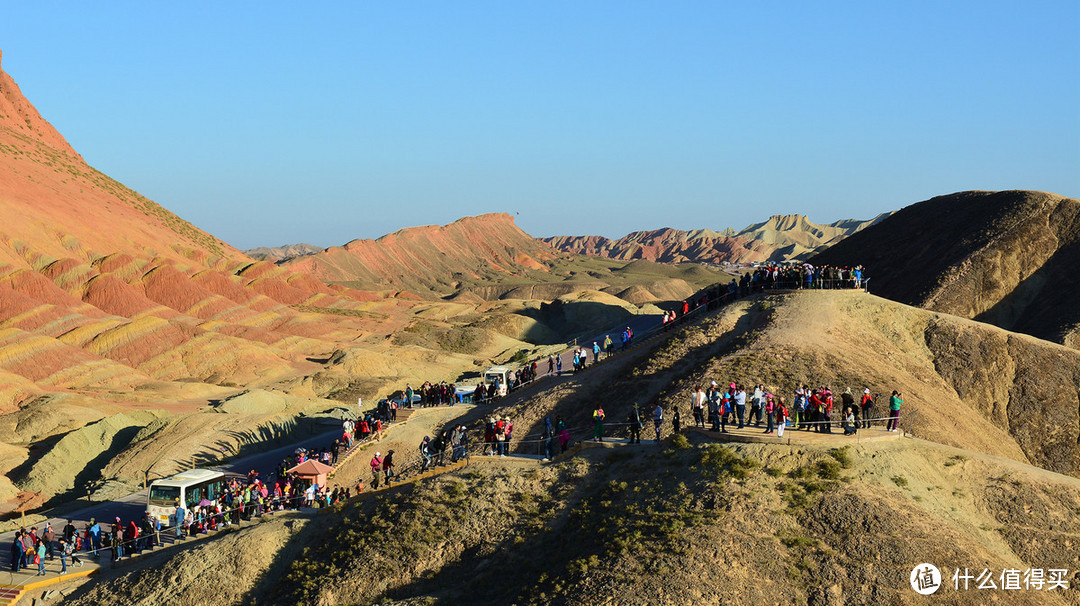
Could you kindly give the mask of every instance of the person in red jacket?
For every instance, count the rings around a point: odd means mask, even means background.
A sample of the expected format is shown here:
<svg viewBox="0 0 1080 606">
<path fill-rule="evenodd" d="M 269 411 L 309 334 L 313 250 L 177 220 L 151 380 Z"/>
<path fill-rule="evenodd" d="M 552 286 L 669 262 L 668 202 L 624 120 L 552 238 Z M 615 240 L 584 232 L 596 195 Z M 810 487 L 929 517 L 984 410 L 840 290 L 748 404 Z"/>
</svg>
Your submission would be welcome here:
<svg viewBox="0 0 1080 606">
<path fill-rule="evenodd" d="M 823 420 L 824 402 L 820 390 L 814 390 L 809 398 L 810 424 L 806 427 L 810 430 L 811 426 L 815 432 L 824 432 L 822 421 Z"/>
<path fill-rule="evenodd" d="M 870 428 L 870 420 L 872 417 L 872 410 L 874 401 L 869 388 L 864 388 L 860 402 L 860 406 L 862 410 L 862 427 L 868 429 Z"/>
<path fill-rule="evenodd" d="M 127 532 L 125 533 L 128 541 L 128 548 L 130 552 L 137 553 L 141 553 L 141 548 L 140 529 L 133 519 L 127 524 Z"/>
<path fill-rule="evenodd" d="M 371 485 L 373 489 L 378 489 L 383 463 L 380 452 L 376 452 L 369 463 L 372 471 L 373 477 Z"/>
<path fill-rule="evenodd" d="M 832 433 L 831 428 L 831 415 L 834 403 L 832 391 L 826 385 L 825 390 L 825 405 L 823 417 L 823 425 L 825 433 Z"/>
</svg>

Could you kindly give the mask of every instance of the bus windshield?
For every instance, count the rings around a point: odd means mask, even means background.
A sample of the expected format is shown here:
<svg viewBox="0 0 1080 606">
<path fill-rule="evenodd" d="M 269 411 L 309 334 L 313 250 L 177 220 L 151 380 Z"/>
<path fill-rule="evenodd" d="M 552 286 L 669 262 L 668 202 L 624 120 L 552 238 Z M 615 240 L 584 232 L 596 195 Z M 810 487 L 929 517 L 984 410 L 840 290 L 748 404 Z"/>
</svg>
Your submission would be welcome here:
<svg viewBox="0 0 1080 606">
<path fill-rule="evenodd" d="M 176 499 L 180 498 L 180 488 L 173 486 L 166 486 L 152 485 L 150 489 L 149 497 L 150 503 L 158 505 L 173 505 Z"/>
</svg>

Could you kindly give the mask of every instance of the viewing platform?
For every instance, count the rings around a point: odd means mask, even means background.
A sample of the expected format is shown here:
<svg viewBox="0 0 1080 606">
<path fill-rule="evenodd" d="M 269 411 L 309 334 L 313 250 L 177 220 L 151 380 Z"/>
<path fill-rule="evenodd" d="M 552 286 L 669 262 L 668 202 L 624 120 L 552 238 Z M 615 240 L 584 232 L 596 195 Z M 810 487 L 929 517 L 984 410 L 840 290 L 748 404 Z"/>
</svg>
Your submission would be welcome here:
<svg viewBox="0 0 1080 606">
<path fill-rule="evenodd" d="M 694 432 L 720 442 L 728 442 L 799 445 L 841 446 L 851 444 L 858 444 L 870 441 L 886 441 L 899 439 L 904 433 L 902 429 L 892 432 L 887 431 L 882 424 L 868 429 L 860 429 L 853 435 L 845 436 L 842 428 L 834 427 L 832 433 L 823 433 L 812 430 L 785 428 L 782 438 L 775 434 L 765 434 L 765 423 L 760 426 L 748 425 L 741 429 L 737 429 L 729 425 L 726 433 L 712 431 L 692 426 L 683 428 L 683 432 Z"/>
</svg>

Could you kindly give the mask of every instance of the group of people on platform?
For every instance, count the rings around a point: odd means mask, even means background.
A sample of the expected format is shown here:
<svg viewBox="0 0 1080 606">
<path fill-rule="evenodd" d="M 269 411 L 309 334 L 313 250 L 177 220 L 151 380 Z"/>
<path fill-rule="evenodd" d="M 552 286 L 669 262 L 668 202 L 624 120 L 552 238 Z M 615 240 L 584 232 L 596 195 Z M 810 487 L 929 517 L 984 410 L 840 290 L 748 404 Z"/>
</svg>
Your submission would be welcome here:
<svg viewBox="0 0 1080 606">
<path fill-rule="evenodd" d="M 57 536 L 50 523 L 46 523 L 39 535 L 37 526 L 30 529 L 23 528 L 16 531 L 11 550 L 10 570 L 17 573 L 24 568 L 37 567 L 37 576 L 46 575 L 45 563 L 59 557 L 62 567 L 60 573 L 67 573 L 67 559 L 71 559 L 73 565 L 82 566 L 83 564 L 77 553 L 82 549 L 82 540 L 72 521 L 69 519 L 61 535 Z"/>
<path fill-rule="evenodd" d="M 759 384 L 750 389 L 733 381 L 723 388 L 712 380 L 707 390 L 698 386 L 691 395 L 690 407 L 696 427 L 705 428 L 708 421 L 711 431 L 726 433 L 729 424 L 741 430 L 752 422 L 755 428 L 765 425 L 764 433 L 782 435 L 790 421 L 790 429 L 832 433 L 834 425 L 843 429 L 845 435 L 853 435 L 861 428 L 870 428 L 876 398 L 868 387 L 863 389 L 858 403 L 849 387 L 840 392 L 839 420 L 834 420 L 833 412 L 837 408 L 833 391 L 826 385 L 813 389 L 806 385 L 794 389 L 790 407 L 785 396 L 778 396 Z M 894 390 L 889 401 L 889 415 L 886 425 L 887 432 L 897 431 L 900 406 L 903 402 L 902 395 Z"/>
<path fill-rule="evenodd" d="M 771 264 L 758 267 L 743 274 L 737 282 L 733 278 L 729 286 L 738 287 L 736 292 L 740 297 L 773 289 L 857 289 L 863 286 L 864 279 L 862 266 L 849 267 L 817 266 L 805 263 Z"/>
</svg>

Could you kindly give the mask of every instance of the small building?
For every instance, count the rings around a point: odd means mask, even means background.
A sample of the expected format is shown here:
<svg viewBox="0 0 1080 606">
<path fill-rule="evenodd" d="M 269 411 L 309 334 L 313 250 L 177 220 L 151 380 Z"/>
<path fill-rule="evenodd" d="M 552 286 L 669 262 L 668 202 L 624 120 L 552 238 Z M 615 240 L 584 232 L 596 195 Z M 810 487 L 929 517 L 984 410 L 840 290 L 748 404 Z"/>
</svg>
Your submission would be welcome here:
<svg viewBox="0 0 1080 606">
<path fill-rule="evenodd" d="M 320 488 L 326 486 L 328 481 L 327 477 L 329 473 L 333 472 L 333 468 L 317 461 L 310 459 L 286 471 L 295 475 L 299 480 L 306 481 L 309 485 L 312 483 L 317 484 Z"/>
</svg>

